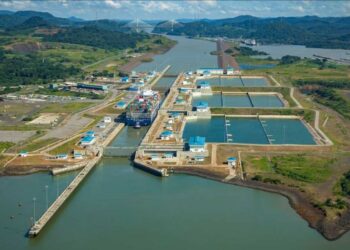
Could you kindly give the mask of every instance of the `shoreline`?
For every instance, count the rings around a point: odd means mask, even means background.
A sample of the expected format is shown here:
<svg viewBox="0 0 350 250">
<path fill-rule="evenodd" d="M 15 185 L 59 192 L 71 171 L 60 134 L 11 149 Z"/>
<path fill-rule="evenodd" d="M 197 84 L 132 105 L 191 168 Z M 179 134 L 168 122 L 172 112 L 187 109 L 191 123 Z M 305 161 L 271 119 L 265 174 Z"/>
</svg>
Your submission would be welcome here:
<svg viewBox="0 0 350 250">
<path fill-rule="evenodd" d="M 177 43 L 175 40 L 170 40 L 172 41 L 170 45 L 171 46 L 166 46 L 153 50 L 155 51 L 148 52 L 138 57 L 131 58 L 127 63 L 120 67 L 119 71 L 130 72 L 135 68 L 141 64 L 144 63 L 149 63 L 147 62 L 143 62 L 142 60 L 150 58 L 153 59 L 154 56 L 164 54 L 166 53 L 174 47 Z"/>
<path fill-rule="evenodd" d="M 294 188 L 265 183 L 262 182 L 249 180 L 245 181 L 234 179 L 224 182 L 222 176 L 213 175 L 208 171 L 195 171 L 199 169 L 184 169 L 178 170 L 174 169 L 174 174 L 186 174 L 203 178 L 223 183 L 224 184 L 229 184 L 252 189 L 263 191 L 280 195 L 288 199 L 288 202 L 294 211 L 303 219 L 307 222 L 309 227 L 316 230 L 318 232 L 326 239 L 330 241 L 334 241 L 340 238 L 350 230 L 350 207 L 339 217 L 336 220 L 330 221 L 322 210 L 316 207 L 308 201 L 307 197 L 302 193 Z"/>
<path fill-rule="evenodd" d="M 206 169 L 192 169 L 187 167 L 180 169 L 173 169 L 173 174 L 184 174 L 199 177 L 226 184 L 263 191 L 280 195 L 288 199 L 288 202 L 292 209 L 303 219 L 307 222 L 309 227 L 316 230 L 318 232 L 326 239 L 330 241 L 334 241 L 340 238 L 350 230 L 350 207 L 339 217 L 335 220 L 330 221 L 322 210 L 314 206 L 303 193 L 294 188 L 250 180 L 242 181 L 243 180 L 232 179 L 228 181 L 224 181 L 225 175 L 219 172 L 214 173 Z M 0 177 L 22 176 L 43 173 L 49 173 L 53 168 L 57 168 L 57 166 L 48 166 L 44 167 L 32 166 L 27 170 L 12 169 L 8 170 L 4 169 L 0 171 Z"/>
</svg>

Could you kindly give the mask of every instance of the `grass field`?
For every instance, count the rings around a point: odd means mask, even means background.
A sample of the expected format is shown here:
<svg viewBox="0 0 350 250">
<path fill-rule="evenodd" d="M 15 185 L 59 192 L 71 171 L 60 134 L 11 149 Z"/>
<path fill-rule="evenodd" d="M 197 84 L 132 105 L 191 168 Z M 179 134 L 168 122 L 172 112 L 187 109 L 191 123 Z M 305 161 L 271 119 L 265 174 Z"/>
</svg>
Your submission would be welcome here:
<svg viewBox="0 0 350 250">
<path fill-rule="evenodd" d="M 78 143 L 81 138 L 79 137 L 78 137 L 71 140 L 70 140 L 64 144 L 48 152 L 50 154 L 54 155 L 64 153 L 70 154 L 76 148 L 76 144 Z"/>
<path fill-rule="evenodd" d="M 23 150 L 22 149 L 30 152 L 33 151 L 37 150 L 46 146 L 52 143 L 53 143 L 59 139 L 55 138 L 47 138 L 49 139 L 44 139 L 40 140 L 40 139 L 27 144 L 19 148 L 19 150 Z"/>
<path fill-rule="evenodd" d="M 245 70 L 244 74 L 254 75 L 261 74 L 268 74 L 272 75 L 281 83 L 290 86 L 294 80 L 303 79 L 348 79 L 350 75 L 350 66 L 335 64 L 327 63 L 328 66 L 321 70 L 319 66 L 311 61 L 313 60 L 304 59 L 294 64 L 286 64 L 282 65 L 280 64 L 273 68 L 269 69 L 265 69 Z M 271 64 L 271 61 L 260 59 L 255 59 L 250 57 L 244 56 L 237 56 L 238 63 L 264 64 L 270 62 Z"/>
<path fill-rule="evenodd" d="M 40 112 L 45 113 L 73 113 L 84 109 L 94 104 L 95 103 L 87 102 L 73 102 L 69 103 L 63 103 L 65 104 L 53 103 L 48 105 L 42 109 L 41 108 Z"/>
<path fill-rule="evenodd" d="M 87 93 L 71 91 L 56 90 L 52 90 L 47 88 L 42 88 L 35 91 L 35 94 L 50 95 L 58 96 L 77 97 L 91 99 L 104 99 L 106 96 L 107 95 L 91 93 Z"/>
<path fill-rule="evenodd" d="M 10 142 L 0 142 L 0 154 L 4 151 L 5 151 L 9 148 L 15 145 L 14 143 Z"/>
<path fill-rule="evenodd" d="M 266 176 L 270 177 L 272 176 L 288 182 L 288 179 L 293 181 L 311 183 L 320 183 L 326 180 L 331 174 L 331 166 L 334 162 L 334 159 L 328 157 L 316 156 L 304 154 L 291 154 L 287 155 L 282 155 L 274 156 L 268 155 L 262 156 L 264 155 L 252 156 L 250 155 L 244 158 L 245 165 L 248 166 L 248 171 L 251 176 L 258 175 Z"/>
</svg>

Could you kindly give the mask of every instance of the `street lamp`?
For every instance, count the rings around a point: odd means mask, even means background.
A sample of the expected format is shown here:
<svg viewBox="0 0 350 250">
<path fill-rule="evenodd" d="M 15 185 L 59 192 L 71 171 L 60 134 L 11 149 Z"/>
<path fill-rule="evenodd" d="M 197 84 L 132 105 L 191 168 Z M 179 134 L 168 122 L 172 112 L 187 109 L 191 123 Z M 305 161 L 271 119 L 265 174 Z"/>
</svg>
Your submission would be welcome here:
<svg viewBox="0 0 350 250">
<path fill-rule="evenodd" d="M 35 225 L 36 219 L 36 197 L 33 197 L 33 219 Z"/>
<path fill-rule="evenodd" d="M 48 209 L 48 185 L 45 185 L 46 197 L 46 209 Z"/>
</svg>

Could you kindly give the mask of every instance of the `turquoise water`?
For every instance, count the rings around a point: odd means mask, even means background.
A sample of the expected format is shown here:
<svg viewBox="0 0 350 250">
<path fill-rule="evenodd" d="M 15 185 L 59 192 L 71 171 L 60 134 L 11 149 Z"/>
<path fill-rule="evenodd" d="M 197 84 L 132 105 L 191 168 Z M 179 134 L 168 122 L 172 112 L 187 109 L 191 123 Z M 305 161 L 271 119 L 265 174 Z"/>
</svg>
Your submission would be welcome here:
<svg viewBox="0 0 350 250">
<path fill-rule="evenodd" d="M 334 242 L 330 242 L 324 239 L 293 211 L 286 198 L 278 195 L 217 182 L 197 177 L 182 175 L 173 175 L 168 178 L 159 178 L 133 168 L 128 160 L 122 158 L 104 159 L 92 172 L 44 230 L 37 238 L 29 239 L 24 237 L 29 224 L 29 218 L 32 214 L 32 195 L 43 196 L 43 185 L 49 183 L 56 178 L 46 174 L 39 174 L 21 177 L 1 177 L 0 182 L 0 198 L 3 202 L 0 207 L 1 215 L 1 233 L 0 250 L 29 249 L 43 250 L 50 249 L 91 250 L 96 249 L 161 250 L 165 249 L 174 250 L 183 249 L 187 250 L 238 249 L 330 250 L 337 249 L 348 249 L 350 242 L 349 234 Z M 22 208 L 17 206 L 18 201 L 23 203 Z M 14 214 L 16 215 L 13 220 L 8 217 Z"/>
<path fill-rule="evenodd" d="M 42 173 L 26 176 L 0 178 L 0 250 L 22 249 L 53 250 L 69 249 L 76 250 L 104 249 L 157 250 L 167 249 L 172 250 L 182 249 L 198 250 L 225 249 L 248 249 L 323 250 L 348 249 L 350 244 L 350 234 L 348 233 L 338 240 L 331 242 L 327 241 L 314 230 L 309 228 L 306 222 L 299 217 L 282 196 L 216 182 L 201 178 L 183 175 L 174 175 L 168 178 L 158 178 L 132 167 L 130 162 L 125 158 L 104 159 L 92 172 L 39 236 L 34 239 L 27 239 L 25 235 L 31 223 L 30 219 L 33 215 L 33 196 L 37 198 L 37 214 L 42 213 L 46 205 L 45 185 L 48 185 L 48 196 L 50 204 L 57 195 L 57 188 L 60 193 L 76 174 L 70 174 L 58 177 Z M 111 145 L 138 145 L 145 131 L 126 128 Z M 226 123 L 223 119 L 211 123 L 210 137 L 213 131 Z M 180 43 L 183 54 L 192 55 L 193 47 L 188 48 Z M 263 139 L 259 133 L 256 137 Z M 21 207 L 17 206 L 20 201 Z"/>
<path fill-rule="evenodd" d="M 298 120 L 292 119 L 285 120 L 281 119 L 277 120 L 273 119 L 260 119 L 270 139 L 273 144 L 315 144 L 312 136 L 309 132 L 305 127 L 303 123 Z"/>
<path fill-rule="evenodd" d="M 197 82 L 206 81 L 212 86 L 231 87 L 264 87 L 269 85 L 268 81 L 264 78 L 261 77 L 257 78 L 249 78 L 241 77 L 243 78 L 235 77 L 233 78 L 216 78 L 202 79 L 197 81 Z"/>
<path fill-rule="evenodd" d="M 253 105 L 253 107 L 283 107 L 284 105 L 280 98 L 276 95 L 250 95 L 251 100 Z"/>
<path fill-rule="evenodd" d="M 199 102 L 204 101 L 208 103 L 209 107 L 249 107 L 247 108 L 255 107 L 259 108 L 260 107 L 283 107 L 284 105 L 278 96 L 274 95 L 250 95 L 250 99 L 247 94 L 243 95 L 242 94 L 238 95 L 234 94 L 231 95 L 227 94 L 222 95 L 220 94 L 214 94 L 212 95 L 194 96 L 192 100 L 192 106 L 196 106 Z"/>
<path fill-rule="evenodd" d="M 227 117 L 225 122 L 224 116 L 215 117 L 215 116 L 210 119 L 187 120 L 183 134 L 183 137 L 187 142 L 191 136 L 205 136 L 207 142 L 227 142 L 238 143 L 261 144 L 298 144 L 309 145 L 316 144 L 312 136 L 302 122 L 297 119 L 262 119 L 261 122 L 256 118 L 247 118 Z"/>
<path fill-rule="evenodd" d="M 169 37 L 179 43 L 176 46 L 165 54 L 155 56 L 153 61 L 148 63 L 144 63 L 135 68 L 134 70 L 139 71 L 149 71 L 154 70 L 159 71 L 163 69 L 168 65 L 171 65 L 171 67 L 166 74 L 177 74 L 181 72 L 191 71 L 195 71 L 199 68 L 206 67 L 217 67 L 217 56 L 213 55 L 210 55 L 210 52 L 216 50 L 216 43 L 202 40 L 186 39 L 188 38 L 171 36 Z"/>
</svg>

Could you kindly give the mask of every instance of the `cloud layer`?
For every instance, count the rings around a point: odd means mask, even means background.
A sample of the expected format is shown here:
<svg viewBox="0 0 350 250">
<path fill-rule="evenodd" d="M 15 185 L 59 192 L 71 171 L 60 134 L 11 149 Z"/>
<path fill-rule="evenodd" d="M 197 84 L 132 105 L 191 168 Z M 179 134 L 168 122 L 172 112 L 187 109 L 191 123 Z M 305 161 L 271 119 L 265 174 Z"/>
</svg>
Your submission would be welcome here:
<svg viewBox="0 0 350 250">
<path fill-rule="evenodd" d="M 317 15 L 320 16 L 349 16 L 350 10 L 350 2 L 346 1 L 318 1 L 314 0 L 302 1 L 256 1 L 204 0 L 160 1 L 148 0 L 144 1 L 122 0 L 89 0 L 58 0 L 54 1 L 50 0 L 46 1 L 30 0 L 1 0 L 0 5 L 0 9 L 13 10 L 28 10 L 47 11 L 55 15 L 63 17 L 75 16 L 87 19 L 103 18 L 116 19 L 133 19 L 137 18 L 150 19 L 165 19 L 188 18 L 209 18 L 214 19 L 232 17 L 239 15 L 252 15 L 262 17 L 291 16 Z"/>
</svg>

